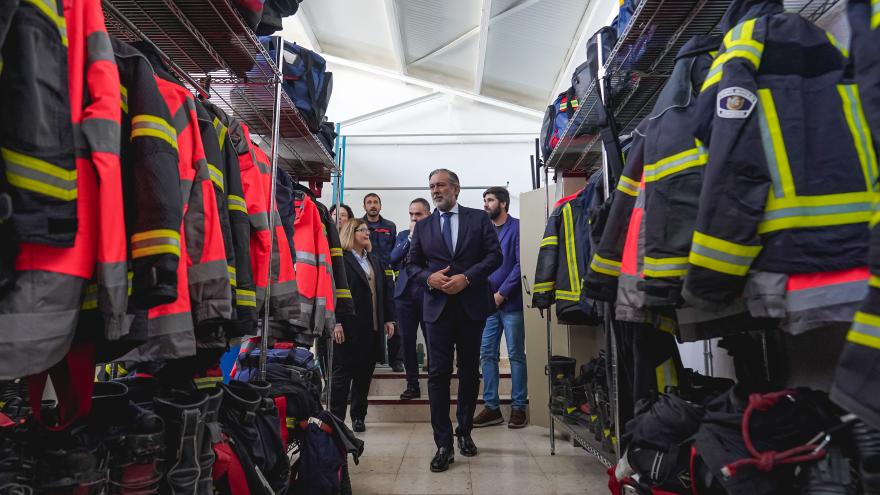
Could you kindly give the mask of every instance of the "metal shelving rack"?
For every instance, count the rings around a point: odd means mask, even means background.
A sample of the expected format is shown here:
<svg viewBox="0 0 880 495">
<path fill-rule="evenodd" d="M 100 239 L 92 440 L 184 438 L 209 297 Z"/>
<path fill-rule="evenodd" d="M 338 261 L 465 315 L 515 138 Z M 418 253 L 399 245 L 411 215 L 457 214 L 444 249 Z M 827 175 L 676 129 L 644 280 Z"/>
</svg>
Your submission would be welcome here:
<svg viewBox="0 0 880 495">
<path fill-rule="evenodd" d="M 274 128 L 275 86 L 280 74 L 276 63 L 228 0 L 104 0 L 107 28 L 111 35 L 126 41 L 149 40 L 164 52 L 170 60 L 172 69 L 194 93 L 211 100 L 225 111 L 246 123 L 265 151 L 270 152 Z M 337 166 L 321 143 L 314 137 L 287 94 L 282 91 L 280 111 L 277 121 L 280 136 L 277 154 L 280 168 L 299 180 L 329 181 L 331 175 L 338 173 Z"/>
<path fill-rule="evenodd" d="M 569 435 L 574 443 L 582 448 L 590 455 L 596 458 L 602 464 L 606 467 L 610 467 L 616 464 L 614 458 L 609 456 L 600 442 L 595 440 L 592 432 L 585 426 L 567 421 L 564 417 L 556 414 L 551 414 L 551 420 Z"/>
<path fill-rule="evenodd" d="M 731 0 L 643 0 L 636 9 L 629 25 L 612 50 L 604 67 L 606 86 L 612 91 L 605 103 L 612 110 L 620 135 L 628 134 L 649 114 L 660 92 L 671 74 L 677 52 L 692 36 L 716 31 L 719 23 Z M 598 86 L 594 80 L 556 148 L 545 163 L 558 172 L 591 173 L 602 165 L 602 152 L 599 133 L 601 96 Z M 840 0 L 786 0 L 785 5 L 787 10 L 799 13 L 810 20 L 817 20 L 831 9 Z"/>
</svg>

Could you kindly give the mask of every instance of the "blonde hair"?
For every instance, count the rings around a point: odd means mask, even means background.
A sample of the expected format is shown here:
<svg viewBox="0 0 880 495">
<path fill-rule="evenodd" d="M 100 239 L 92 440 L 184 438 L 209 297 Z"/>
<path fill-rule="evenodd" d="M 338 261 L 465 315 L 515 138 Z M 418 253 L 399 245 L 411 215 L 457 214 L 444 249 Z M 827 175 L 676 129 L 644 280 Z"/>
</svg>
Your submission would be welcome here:
<svg viewBox="0 0 880 495">
<path fill-rule="evenodd" d="M 343 250 L 350 251 L 354 251 L 354 241 L 357 229 L 367 224 L 362 219 L 352 218 L 343 225 L 340 234 L 341 246 Z M 371 253 L 372 246 L 370 245 L 366 250 Z"/>
</svg>

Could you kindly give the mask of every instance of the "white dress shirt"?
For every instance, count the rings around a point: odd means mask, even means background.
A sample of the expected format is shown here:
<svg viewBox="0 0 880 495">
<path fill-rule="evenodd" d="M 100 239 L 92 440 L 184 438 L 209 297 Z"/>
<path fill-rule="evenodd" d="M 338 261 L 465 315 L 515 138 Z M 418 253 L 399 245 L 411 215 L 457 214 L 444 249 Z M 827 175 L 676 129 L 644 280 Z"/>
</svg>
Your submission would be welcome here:
<svg viewBox="0 0 880 495">
<path fill-rule="evenodd" d="M 457 250 L 457 241 L 459 229 L 459 206 L 457 202 L 453 208 L 449 211 L 454 214 L 448 219 L 452 222 L 451 227 L 453 250 L 453 255 L 456 248 Z M 443 213 L 441 209 L 441 235 L 442 233 L 446 220 L 442 215 Z"/>
</svg>

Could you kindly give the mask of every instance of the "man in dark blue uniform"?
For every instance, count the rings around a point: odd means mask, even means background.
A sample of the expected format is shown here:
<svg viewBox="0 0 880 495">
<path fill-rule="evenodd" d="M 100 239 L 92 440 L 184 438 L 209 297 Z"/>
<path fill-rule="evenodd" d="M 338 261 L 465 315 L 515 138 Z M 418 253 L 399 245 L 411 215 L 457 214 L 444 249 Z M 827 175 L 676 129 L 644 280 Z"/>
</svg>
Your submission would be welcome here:
<svg viewBox="0 0 880 495">
<path fill-rule="evenodd" d="M 397 234 L 396 225 L 391 221 L 384 218 L 380 215 L 382 208 L 381 198 L 375 193 L 369 193 L 364 197 L 363 204 L 365 215 L 362 219 L 366 222 L 369 229 L 372 247 L 372 253 L 376 255 L 382 263 L 386 276 L 393 277 L 394 275 L 391 264 L 391 255 Z M 401 352 L 401 338 L 396 332 L 395 335 L 387 340 L 387 357 L 390 365 L 395 372 L 404 372 L 403 358 Z"/>
</svg>

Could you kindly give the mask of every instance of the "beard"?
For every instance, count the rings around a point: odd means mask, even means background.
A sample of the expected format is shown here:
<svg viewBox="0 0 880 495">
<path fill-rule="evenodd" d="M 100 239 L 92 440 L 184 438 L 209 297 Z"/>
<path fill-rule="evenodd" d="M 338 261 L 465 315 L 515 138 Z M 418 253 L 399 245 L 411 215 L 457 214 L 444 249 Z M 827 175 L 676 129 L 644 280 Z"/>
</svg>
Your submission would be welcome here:
<svg viewBox="0 0 880 495">
<path fill-rule="evenodd" d="M 502 210 L 499 206 L 498 208 L 486 210 L 491 220 L 496 220 L 500 215 Z"/>
<path fill-rule="evenodd" d="M 438 196 L 432 198 L 434 203 L 436 207 L 442 211 L 447 211 L 451 209 L 454 205 L 454 200 L 452 197 Z"/>
</svg>

